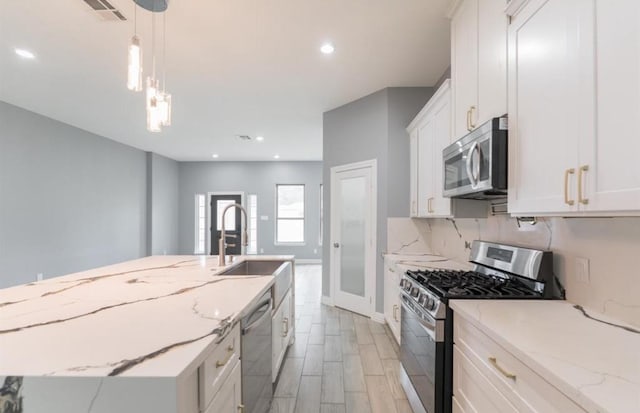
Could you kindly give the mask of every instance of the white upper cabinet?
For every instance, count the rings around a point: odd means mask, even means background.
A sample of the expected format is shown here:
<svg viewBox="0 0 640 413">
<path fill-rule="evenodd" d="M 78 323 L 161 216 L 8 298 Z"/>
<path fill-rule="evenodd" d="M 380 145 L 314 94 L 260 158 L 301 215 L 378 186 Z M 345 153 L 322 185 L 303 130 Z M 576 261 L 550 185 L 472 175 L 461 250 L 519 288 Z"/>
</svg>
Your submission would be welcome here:
<svg viewBox="0 0 640 413">
<path fill-rule="evenodd" d="M 580 206 L 586 211 L 611 211 L 622 214 L 630 212 L 634 215 L 640 214 L 640 133 L 638 123 L 640 116 L 640 2 L 636 0 L 597 0 L 596 5 L 596 71 L 597 75 L 596 88 L 596 116 L 594 140 L 586 141 L 580 148 L 580 168 L 587 166 L 588 170 L 584 171 L 584 188 L 582 197 L 588 202 Z"/>
<path fill-rule="evenodd" d="M 507 3 L 503 0 L 463 0 L 456 2 L 451 24 L 452 64 L 453 138 L 459 139 L 480 125 L 494 117 L 507 113 L 507 18 L 503 11 Z"/>
<path fill-rule="evenodd" d="M 509 212 L 515 215 L 638 215 L 640 211 L 640 173 L 636 171 L 637 155 L 640 151 L 640 141 L 634 120 L 640 116 L 640 6 L 636 0 L 529 0 L 513 14 L 509 34 Z"/>
<path fill-rule="evenodd" d="M 413 189 L 413 182 L 417 182 L 417 213 L 411 216 L 426 217 L 447 217 L 452 215 L 451 206 L 451 200 L 443 197 L 443 163 L 442 150 L 451 143 L 450 81 L 446 80 L 408 127 L 411 141 L 411 160 L 415 157 L 416 167 L 411 168 L 411 184 Z"/>
</svg>

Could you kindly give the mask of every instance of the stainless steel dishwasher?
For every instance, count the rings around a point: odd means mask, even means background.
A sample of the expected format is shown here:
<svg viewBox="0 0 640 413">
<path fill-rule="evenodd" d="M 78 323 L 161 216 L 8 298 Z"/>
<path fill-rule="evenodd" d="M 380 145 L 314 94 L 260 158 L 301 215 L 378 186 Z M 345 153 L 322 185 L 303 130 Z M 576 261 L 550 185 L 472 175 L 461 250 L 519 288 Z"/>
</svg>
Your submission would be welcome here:
<svg viewBox="0 0 640 413">
<path fill-rule="evenodd" d="M 241 320 L 241 330 L 242 334 L 241 343 L 242 381 L 242 398 L 246 413 L 264 413 L 269 412 L 273 395 L 272 380 L 272 297 L 270 288 L 258 301 Z"/>
</svg>

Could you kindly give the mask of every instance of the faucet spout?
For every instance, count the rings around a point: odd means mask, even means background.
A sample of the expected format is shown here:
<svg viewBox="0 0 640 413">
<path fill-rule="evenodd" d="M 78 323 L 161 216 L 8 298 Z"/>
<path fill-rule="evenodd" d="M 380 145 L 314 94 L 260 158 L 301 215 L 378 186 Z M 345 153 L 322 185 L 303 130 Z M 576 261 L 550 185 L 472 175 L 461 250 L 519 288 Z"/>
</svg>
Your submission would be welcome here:
<svg viewBox="0 0 640 413">
<path fill-rule="evenodd" d="M 241 237 L 241 241 L 242 245 L 246 247 L 248 245 L 247 222 L 247 213 L 244 207 L 239 204 L 235 203 L 227 206 L 223 211 L 221 217 L 221 235 L 219 241 L 219 250 L 218 252 L 219 256 L 218 265 L 222 266 L 226 265 L 225 254 L 227 245 L 226 240 L 225 219 L 225 215 L 228 210 L 233 207 L 240 209 L 244 218 L 244 224 Z"/>
</svg>

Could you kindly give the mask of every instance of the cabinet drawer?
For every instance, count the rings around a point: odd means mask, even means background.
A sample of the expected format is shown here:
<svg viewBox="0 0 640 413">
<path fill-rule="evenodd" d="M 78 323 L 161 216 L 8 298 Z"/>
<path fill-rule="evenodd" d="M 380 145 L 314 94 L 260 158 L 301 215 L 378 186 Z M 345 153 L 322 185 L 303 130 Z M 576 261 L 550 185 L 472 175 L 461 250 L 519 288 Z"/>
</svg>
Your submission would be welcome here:
<svg viewBox="0 0 640 413">
<path fill-rule="evenodd" d="M 454 346 L 456 351 L 464 355 L 489 381 L 502 394 L 521 412 L 542 413 L 571 413 L 575 412 L 584 413 L 585 411 L 522 362 L 484 333 L 462 318 L 456 315 L 454 321 Z"/>
<path fill-rule="evenodd" d="M 201 411 L 204 411 L 229 375 L 239 359 L 240 353 L 240 324 L 238 323 L 231 331 L 216 347 L 199 368 L 199 401 Z"/>
<path fill-rule="evenodd" d="M 463 354 L 458 347 L 454 347 L 454 365 L 453 380 L 454 378 L 453 391 L 457 404 L 456 409 L 462 412 L 484 412 L 507 413 L 518 413 L 519 411 L 509 402 L 505 396 L 492 385 L 480 369 Z"/>
<path fill-rule="evenodd" d="M 237 413 L 242 410 L 243 407 L 241 403 L 241 362 L 236 360 L 235 364 L 231 364 L 230 373 L 211 402 L 205 413 Z"/>
</svg>

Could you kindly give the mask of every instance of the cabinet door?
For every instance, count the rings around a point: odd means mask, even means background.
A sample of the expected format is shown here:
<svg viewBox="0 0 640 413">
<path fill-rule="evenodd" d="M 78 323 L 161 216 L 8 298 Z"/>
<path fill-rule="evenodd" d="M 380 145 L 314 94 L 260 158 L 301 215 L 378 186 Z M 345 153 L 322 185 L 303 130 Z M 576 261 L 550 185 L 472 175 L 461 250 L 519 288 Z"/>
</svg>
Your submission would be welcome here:
<svg viewBox="0 0 640 413">
<path fill-rule="evenodd" d="M 507 113 L 507 17 L 504 12 L 506 5 L 506 0 L 479 0 L 478 12 L 478 109 L 474 112 L 472 121 L 475 126 L 480 125 L 494 117 L 498 117 Z"/>
<path fill-rule="evenodd" d="M 509 211 L 514 214 L 557 213 L 576 211 L 578 203 L 576 197 L 578 151 L 579 141 L 590 134 L 593 127 L 593 14 L 593 0 L 531 0 L 512 20 L 509 30 Z"/>
<path fill-rule="evenodd" d="M 418 130 L 416 129 L 410 133 L 410 217 L 416 217 L 418 213 L 417 207 L 418 193 Z"/>
<path fill-rule="evenodd" d="M 613 211 L 617 212 L 632 211 L 636 216 L 640 210 L 640 174 L 638 163 L 638 157 L 640 153 L 640 141 L 637 121 L 640 117 L 640 5 L 637 0 L 598 0 L 596 8 L 597 92 L 597 111 L 596 134 L 593 141 L 583 140 L 580 149 L 580 168 L 587 166 L 587 170 L 582 169 L 584 190 L 582 208 L 586 211 Z"/>
<path fill-rule="evenodd" d="M 478 0 L 464 0 L 453 17 L 451 22 L 452 60 L 453 118 L 454 138 L 457 139 L 469 133 L 468 114 L 472 109 L 477 112 L 478 98 Z"/>
<path fill-rule="evenodd" d="M 434 180 L 433 171 L 434 138 L 436 131 L 436 125 L 433 117 L 430 113 L 418 127 L 418 216 L 423 217 L 427 216 L 432 212 L 433 184 Z"/>
<path fill-rule="evenodd" d="M 216 395 L 207 409 L 205 413 L 237 413 L 241 405 L 241 363 L 239 360 L 227 379 Z"/>
<path fill-rule="evenodd" d="M 433 177 L 432 182 L 432 187 L 431 216 L 447 217 L 452 215 L 452 202 L 451 198 L 443 198 L 444 184 L 443 167 L 443 151 L 451 142 L 451 97 L 450 90 L 446 89 L 434 109 L 433 117 L 434 129 L 432 152 L 431 172 Z"/>
<path fill-rule="evenodd" d="M 384 298 L 385 301 L 384 308 L 385 319 L 397 342 L 400 343 L 400 302 L 398 288 L 400 277 L 395 266 L 395 262 L 385 258 L 384 265 L 385 265 Z"/>
</svg>

